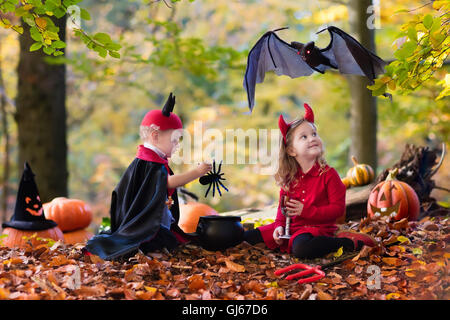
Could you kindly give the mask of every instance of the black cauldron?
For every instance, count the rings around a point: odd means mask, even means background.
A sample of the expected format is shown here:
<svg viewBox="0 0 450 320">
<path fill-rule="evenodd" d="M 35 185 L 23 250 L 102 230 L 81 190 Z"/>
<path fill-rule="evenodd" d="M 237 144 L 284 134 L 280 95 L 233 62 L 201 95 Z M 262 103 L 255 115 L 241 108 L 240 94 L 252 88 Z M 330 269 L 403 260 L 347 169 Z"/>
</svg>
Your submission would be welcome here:
<svg viewBox="0 0 450 320">
<path fill-rule="evenodd" d="M 211 251 L 223 250 L 237 245 L 243 241 L 244 229 L 240 222 L 242 217 L 236 216 L 203 216 L 199 218 L 199 222 L 195 233 L 186 233 L 189 235 L 194 237 L 196 243 L 205 249 Z"/>
</svg>

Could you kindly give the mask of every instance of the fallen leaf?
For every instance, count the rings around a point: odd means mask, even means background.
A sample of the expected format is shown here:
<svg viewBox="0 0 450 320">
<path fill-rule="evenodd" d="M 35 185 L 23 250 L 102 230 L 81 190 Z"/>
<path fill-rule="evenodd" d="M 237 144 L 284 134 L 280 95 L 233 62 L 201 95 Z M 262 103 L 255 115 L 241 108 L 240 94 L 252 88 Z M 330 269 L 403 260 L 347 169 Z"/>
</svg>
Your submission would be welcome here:
<svg viewBox="0 0 450 320">
<path fill-rule="evenodd" d="M 100 263 L 104 263 L 104 260 L 99 257 L 99 256 L 92 254 L 90 254 L 89 257 L 90 261 L 95 264 Z"/>
<path fill-rule="evenodd" d="M 202 300 L 210 300 L 212 299 L 211 292 L 209 290 L 205 290 L 202 294 Z"/>
<path fill-rule="evenodd" d="M 395 266 L 400 266 L 404 264 L 404 263 L 401 259 L 393 257 L 383 257 L 382 260 L 384 263 Z"/>
<path fill-rule="evenodd" d="M 0 298 L 1 300 L 8 299 L 10 295 L 10 294 L 9 290 L 4 288 L 0 288 Z"/>
<path fill-rule="evenodd" d="M 388 300 L 397 299 L 401 297 L 401 294 L 396 292 L 392 293 L 390 293 L 386 295 L 386 300 Z"/>
<path fill-rule="evenodd" d="M 306 284 L 306 288 L 305 289 L 302 293 L 300 297 L 300 300 L 304 300 L 308 299 L 311 294 L 313 289 L 311 285 L 310 284 Z"/>
<path fill-rule="evenodd" d="M 245 272 L 245 268 L 244 266 L 233 262 L 228 259 L 225 259 L 225 263 L 227 267 L 227 268 L 235 272 Z"/>
<path fill-rule="evenodd" d="M 341 247 L 332 255 L 337 258 L 338 257 L 340 257 L 343 253 L 343 247 Z"/>
<path fill-rule="evenodd" d="M 141 300 L 149 300 L 153 298 L 154 294 L 153 294 L 149 292 L 140 290 L 135 293 L 136 298 L 140 299 Z M 132 299 L 133 295 L 127 292 L 126 294 L 125 292 L 125 297 L 128 299 Z"/>
<path fill-rule="evenodd" d="M 319 289 L 317 289 L 318 293 L 317 291 L 317 298 L 320 300 L 333 300 L 333 297 L 329 294 Z"/>
<path fill-rule="evenodd" d="M 104 285 L 96 285 L 94 286 L 82 286 L 78 289 L 74 290 L 74 293 L 78 295 L 85 296 L 104 296 L 105 294 L 105 290 Z"/>
<path fill-rule="evenodd" d="M 399 236 L 397 237 L 397 241 L 398 241 L 402 243 L 410 243 L 410 241 L 407 237 L 403 236 Z"/>
<path fill-rule="evenodd" d="M 360 282 L 360 279 L 356 278 L 354 275 L 350 274 L 346 279 L 347 283 L 351 284 L 349 285 L 354 285 Z"/>
<path fill-rule="evenodd" d="M 168 296 L 174 298 L 178 297 L 180 294 L 180 290 L 176 288 L 173 288 L 166 291 L 166 296 Z"/>
<path fill-rule="evenodd" d="M 400 231 L 403 230 L 407 230 L 409 226 L 408 222 L 408 218 L 403 218 L 397 222 L 393 223 L 393 229 Z"/>
<path fill-rule="evenodd" d="M 198 291 L 199 289 L 203 289 L 206 287 L 204 281 L 200 275 L 197 274 L 192 276 L 188 279 L 190 283 L 188 287 L 191 292 L 194 291 Z"/>
</svg>

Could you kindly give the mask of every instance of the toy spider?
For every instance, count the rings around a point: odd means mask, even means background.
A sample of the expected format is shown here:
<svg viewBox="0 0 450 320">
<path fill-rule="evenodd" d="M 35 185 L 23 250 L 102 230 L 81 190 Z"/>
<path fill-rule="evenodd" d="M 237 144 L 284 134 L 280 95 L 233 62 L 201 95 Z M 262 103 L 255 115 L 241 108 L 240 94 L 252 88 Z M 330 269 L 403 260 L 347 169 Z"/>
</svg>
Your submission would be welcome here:
<svg viewBox="0 0 450 320">
<path fill-rule="evenodd" d="M 222 194 L 220 190 L 220 186 L 221 186 L 227 191 L 229 190 L 222 184 L 220 180 L 227 180 L 221 176 L 225 174 L 223 173 L 219 173 L 221 172 L 222 160 L 220 163 L 217 172 L 216 170 L 215 159 L 213 162 L 213 170 L 209 172 L 204 176 L 199 179 L 199 181 L 202 185 L 206 185 L 209 184 L 209 186 L 205 194 L 205 198 L 207 195 L 211 188 L 212 185 L 213 187 L 212 192 L 214 198 L 216 188 L 219 193 L 221 197 L 223 195 Z"/>
</svg>

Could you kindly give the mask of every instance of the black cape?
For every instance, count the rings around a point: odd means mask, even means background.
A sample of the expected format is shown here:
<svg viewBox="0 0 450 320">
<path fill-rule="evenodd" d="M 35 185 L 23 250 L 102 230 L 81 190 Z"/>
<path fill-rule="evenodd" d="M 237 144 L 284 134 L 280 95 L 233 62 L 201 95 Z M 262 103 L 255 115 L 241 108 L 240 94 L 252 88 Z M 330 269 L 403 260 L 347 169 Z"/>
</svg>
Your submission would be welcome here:
<svg viewBox="0 0 450 320">
<path fill-rule="evenodd" d="M 131 256 L 135 254 L 139 249 L 145 252 L 164 247 L 171 249 L 179 243 L 173 233 L 161 226 L 161 221 L 166 204 L 168 173 L 164 164 L 135 158 L 124 173 L 112 194 L 110 213 L 111 219 L 111 231 L 107 234 L 100 234 L 95 236 L 88 241 L 85 250 L 107 260 Z M 173 204 L 170 209 L 175 222 L 172 223 L 171 230 L 185 237 L 184 232 L 178 227 L 179 215 L 179 206 L 176 190 L 172 193 Z"/>
</svg>

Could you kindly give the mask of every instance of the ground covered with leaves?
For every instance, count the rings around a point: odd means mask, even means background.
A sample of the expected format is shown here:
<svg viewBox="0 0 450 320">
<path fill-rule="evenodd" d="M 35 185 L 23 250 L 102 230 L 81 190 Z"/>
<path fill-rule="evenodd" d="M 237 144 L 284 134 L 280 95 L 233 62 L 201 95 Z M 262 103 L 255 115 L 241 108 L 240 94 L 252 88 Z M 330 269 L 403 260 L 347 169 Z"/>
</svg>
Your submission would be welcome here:
<svg viewBox="0 0 450 320">
<path fill-rule="evenodd" d="M 340 227 L 370 234 L 379 240 L 379 245 L 373 248 L 365 247 L 356 255 L 339 251 L 324 258 L 300 262 L 315 265 L 349 257 L 345 261 L 325 270 L 326 276 L 317 282 L 299 285 L 296 280 L 287 280 L 274 274 L 275 270 L 300 261 L 287 254 L 269 250 L 262 245 L 251 246 L 245 242 L 223 252 L 211 252 L 191 244 L 184 245 L 172 252 L 157 252 L 146 255 L 139 253 L 125 261 L 105 261 L 96 256 L 86 256 L 81 253 L 82 244 L 73 246 L 60 243 L 44 244 L 34 248 L 12 249 L 0 246 L 0 299 L 83 299 L 98 300 L 121 299 L 179 299 L 194 300 L 227 299 L 231 300 L 296 299 L 324 300 L 335 299 L 449 299 L 449 264 L 450 220 L 446 217 L 425 218 L 418 222 L 409 222 L 405 219 L 397 222 L 391 222 L 383 217 L 376 220 L 364 219 L 359 222 L 348 222 Z"/>
</svg>

